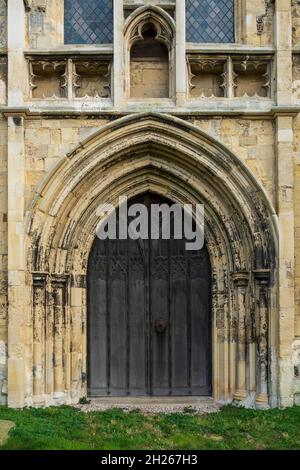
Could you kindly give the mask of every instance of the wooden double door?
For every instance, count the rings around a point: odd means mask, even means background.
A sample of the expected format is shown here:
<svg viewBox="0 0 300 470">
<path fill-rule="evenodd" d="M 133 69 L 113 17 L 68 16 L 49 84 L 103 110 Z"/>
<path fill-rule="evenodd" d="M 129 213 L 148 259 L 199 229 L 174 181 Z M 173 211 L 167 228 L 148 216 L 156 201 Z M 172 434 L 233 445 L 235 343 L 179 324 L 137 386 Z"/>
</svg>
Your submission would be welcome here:
<svg viewBox="0 0 300 470">
<path fill-rule="evenodd" d="M 210 313 L 211 293 L 211 273 L 208 253 L 205 247 L 200 251 L 186 251 L 185 239 L 176 241 L 172 235 L 170 240 L 101 240 L 96 238 L 90 254 L 88 269 L 88 396 L 158 396 L 211 395 L 211 317 Z M 148 194 L 137 200 L 146 204 L 149 209 L 152 204 L 171 203 Z"/>
</svg>

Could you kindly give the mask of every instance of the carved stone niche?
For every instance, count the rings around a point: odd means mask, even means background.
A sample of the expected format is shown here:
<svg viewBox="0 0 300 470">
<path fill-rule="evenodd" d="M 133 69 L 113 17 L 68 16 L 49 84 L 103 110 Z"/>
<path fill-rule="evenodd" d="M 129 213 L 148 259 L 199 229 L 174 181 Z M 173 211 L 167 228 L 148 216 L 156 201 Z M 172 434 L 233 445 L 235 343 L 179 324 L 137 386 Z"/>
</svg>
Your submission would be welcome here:
<svg viewBox="0 0 300 470">
<path fill-rule="evenodd" d="M 254 60 L 247 58 L 242 61 L 233 61 L 234 82 L 235 94 L 236 97 L 258 97 L 269 98 L 271 94 L 271 65 L 269 61 Z"/>
<path fill-rule="evenodd" d="M 161 28 L 159 24 L 149 22 L 145 22 L 138 26 L 134 34 L 134 42 L 130 51 L 130 97 L 137 99 L 160 98 L 168 98 L 170 94 L 170 79 L 169 52 L 166 45 L 167 41 L 165 35 L 165 31 Z"/>
<path fill-rule="evenodd" d="M 164 10 L 174 19 L 175 19 L 175 12 L 176 6 L 175 2 L 171 3 L 169 0 L 165 1 L 158 2 L 160 1 L 152 2 L 152 3 L 158 6 Z M 135 10 L 141 6 L 142 2 L 143 1 L 139 2 L 130 1 L 126 2 L 126 0 L 123 0 L 124 8 L 124 17 L 125 19 L 129 17 L 132 13 Z M 151 0 L 149 3 L 151 5 Z M 145 4 L 148 2 L 144 2 Z"/>
<path fill-rule="evenodd" d="M 205 59 L 201 60 L 189 60 L 189 75 L 190 97 L 193 98 L 220 98 L 225 96 L 226 79 L 225 71 L 226 61 Z"/>
<path fill-rule="evenodd" d="M 63 98 L 67 98 L 67 88 L 68 84 L 67 73 L 67 61 L 47 60 L 29 61 L 30 73 L 30 81 L 31 97 L 36 99 Z"/>
<path fill-rule="evenodd" d="M 73 61 L 73 82 L 74 96 L 77 98 L 109 98 L 111 94 L 110 88 L 111 74 L 111 65 L 110 61 L 81 61 Z"/>
</svg>

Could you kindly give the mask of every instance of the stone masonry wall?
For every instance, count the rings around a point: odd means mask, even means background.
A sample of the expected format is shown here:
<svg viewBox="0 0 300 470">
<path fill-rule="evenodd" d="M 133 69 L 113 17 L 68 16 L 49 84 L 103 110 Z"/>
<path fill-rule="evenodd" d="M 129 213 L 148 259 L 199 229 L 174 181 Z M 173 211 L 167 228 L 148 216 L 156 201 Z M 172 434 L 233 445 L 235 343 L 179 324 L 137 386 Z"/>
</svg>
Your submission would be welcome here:
<svg viewBox="0 0 300 470">
<path fill-rule="evenodd" d="M 26 208 L 30 203 L 36 186 L 61 158 L 73 149 L 83 140 L 108 122 L 104 119 L 36 119 L 25 121 L 26 169 L 26 181 L 27 185 L 26 196 Z M 270 198 L 274 202 L 275 198 L 274 187 L 274 167 L 275 163 L 274 138 L 274 127 L 272 121 L 218 118 L 214 119 L 193 120 L 194 124 L 220 141 L 240 157 L 257 177 L 265 188 Z"/>
<path fill-rule="evenodd" d="M 244 5 L 245 18 L 245 22 L 242 26 L 242 30 L 244 30 L 244 42 L 251 46 L 271 46 L 274 40 L 273 37 L 273 20 L 274 8 L 272 2 L 267 0 L 242 0 L 242 5 Z M 257 24 L 257 20 L 259 17 L 262 18 L 263 26 L 262 25 L 263 31 L 259 35 L 257 34 L 258 28 Z"/>
<path fill-rule="evenodd" d="M 294 168 L 295 174 L 295 198 L 294 196 L 295 203 L 294 208 L 295 206 L 295 309 L 295 336 L 300 337 L 300 150 L 299 152 L 300 144 L 300 118 L 298 117 L 295 121 L 295 164 Z"/>
<path fill-rule="evenodd" d="M 7 144 L 7 127 L 6 120 L 2 118 L 0 121 L 0 405 L 6 402 L 7 388 Z"/>
<path fill-rule="evenodd" d="M 0 0 L 0 49 L 6 47 L 7 43 L 7 22 L 6 5 L 6 1 L 4 0 Z"/>
<path fill-rule="evenodd" d="M 298 0 L 292 0 L 292 23 L 293 29 L 292 27 L 293 46 L 295 47 L 300 46 L 300 1 Z"/>
<path fill-rule="evenodd" d="M 241 113 L 235 117 L 188 117 L 189 121 L 217 139 L 236 154 L 249 168 L 266 191 L 270 199 L 280 215 L 280 200 L 289 203 L 288 199 L 291 192 L 291 183 L 283 178 L 280 186 L 280 173 L 276 174 L 276 152 L 280 146 L 287 149 L 285 154 L 281 148 L 281 164 L 282 174 L 290 175 L 287 160 L 291 153 L 289 143 L 291 118 L 279 118 L 287 121 L 276 137 L 275 121 L 270 113 L 265 119 L 260 112 L 250 118 Z M 87 137 L 109 122 L 109 118 L 93 117 L 67 118 L 55 117 L 42 117 L 37 112 L 34 117 L 24 116 L 25 168 L 25 211 L 28 210 L 37 187 L 61 159 Z M 8 250 L 7 219 L 8 215 L 7 166 L 7 118 L 3 116 L 0 120 L 0 405 L 7 402 L 7 330 Z M 24 49 L 30 48 L 50 51 L 63 46 L 63 4 L 63 0 L 28 0 L 26 12 L 26 46 L 20 48 L 19 57 L 24 57 Z M 236 0 L 243 15 L 240 30 L 241 42 L 255 48 L 274 45 L 274 2 L 270 0 Z M 300 116 L 294 120 L 294 171 L 295 183 L 294 201 L 295 223 L 295 319 L 294 365 L 300 378 L 300 150 Z M 7 39 L 6 0 L 0 0 L 0 107 L 5 106 L 7 99 L 7 59 L 5 55 Z M 292 3 L 293 25 L 293 46 L 300 49 L 300 0 L 285 0 Z M 293 105 L 300 105 L 300 56 L 294 51 L 294 62 Z M 278 354 L 277 348 L 281 347 L 283 356 L 288 358 L 287 366 L 291 363 L 289 355 L 292 341 L 289 335 L 281 333 L 284 338 L 285 343 L 274 344 L 274 355 Z M 282 327 L 288 331 L 292 330 L 289 310 L 280 310 Z M 59 103 L 50 100 L 44 109 L 51 115 L 53 103 L 56 112 L 60 114 Z M 286 263 L 286 251 L 283 251 L 282 264 L 292 279 L 294 274 Z M 287 300 L 292 299 L 291 288 L 284 293 L 283 305 L 289 304 Z M 9 105 L 14 106 L 23 104 L 10 98 Z M 300 404 L 300 380 L 296 380 L 298 388 L 298 400 Z M 14 90 L 14 80 L 10 80 L 10 91 Z M 10 55 L 10 75 L 14 65 Z M 284 240 L 287 245 L 292 238 L 293 227 L 288 240 Z M 25 302 L 21 292 L 19 305 Z M 275 87 L 279 89 L 282 84 L 278 80 Z M 287 393 L 280 391 L 285 398 L 289 398 Z M 11 149 L 10 159 L 16 157 Z M 150 0 L 144 3 L 161 3 Z M 20 140 L 23 144 L 23 127 Z M 259 23 L 262 29 L 258 35 L 258 28 Z M 142 111 L 142 107 L 136 107 L 136 111 Z M 32 366 L 26 373 L 32 374 Z M 281 64 L 277 69 L 286 69 Z M 287 103 L 277 100 L 282 106 Z M 34 105 L 31 109 L 38 109 L 38 105 Z M 288 381 L 280 379 L 284 385 Z M 143 3 L 136 0 L 137 5 Z M 286 51 L 284 43 L 281 47 Z M 17 229 L 22 225 L 18 222 Z M 266 117 L 269 112 L 266 107 Z M 278 139 L 276 151 L 275 144 Z M 17 175 L 14 181 L 18 181 Z"/>
<path fill-rule="evenodd" d="M 44 177 L 57 163 L 61 158 L 73 149 L 83 140 L 102 126 L 107 122 L 105 119 L 64 119 L 59 120 L 55 119 L 39 119 L 37 120 L 25 120 L 25 127 L 26 163 L 26 196 L 25 205 L 28 207 L 33 196 L 36 185 L 41 182 Z"/>
<path fill-rule="evenodd" d="M 264 120 L 254 120 L 238 119 L 218 118 L 214 119 L 208 118 L 209 119 L 195 120 L 194 124 L 197 125 L 220 141 L 237 155 L 246 163 L 249 168 L 256 176 L 262 185 L 266 190 L 274 205 L 275 199 L 275 152 L 274 145 L 275 129 L 272 121 Z"/>
<path fill-rule="evenodd" d="M 61 0 L 31 0 L 30 4 L 31 10 L 27 13 L 28 33 L 27 41 L 30 48 L 54 48 L 63 45 L 63 40 L 64 2 Z"/>
</svg>

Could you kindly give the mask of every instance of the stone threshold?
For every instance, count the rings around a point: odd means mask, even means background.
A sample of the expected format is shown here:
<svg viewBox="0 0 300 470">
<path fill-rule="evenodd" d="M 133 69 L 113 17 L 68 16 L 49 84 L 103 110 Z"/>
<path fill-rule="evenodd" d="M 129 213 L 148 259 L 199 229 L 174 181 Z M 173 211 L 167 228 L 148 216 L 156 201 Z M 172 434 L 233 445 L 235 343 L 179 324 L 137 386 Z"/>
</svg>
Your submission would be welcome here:
<svg viewBox="0 0 300 470">
<path fill-rule="evenodd" d="M 128 412 L 137 410 L 143 413 L 178 413 L 193 412 L 199 414 L 215 413 L 219 411 L 221 405 L 216 403 L 211 397 L 194 397 L 182 396 L 178 397 L 172 396 L 174 397 L 104 397 L 92 398 L 88 404 L 75 406 L 85 412 L 102 411 L 106 411 L 116 407 Z"/>
<path fill-rule="evenodd" d="M 214 403 L 213 398 L 209 397 L 201 397 L 179 396 L 165 397 L 167 396 L 159 397 L 144 396 L 142 397 L 96 397 L 88 398 L 91 403 L 95 404 L 116 405 L 155 405 L 153 404 L 162 405 L 181 405 L 188 406 L 209 404 L 210 405 Z"/>
</svg>

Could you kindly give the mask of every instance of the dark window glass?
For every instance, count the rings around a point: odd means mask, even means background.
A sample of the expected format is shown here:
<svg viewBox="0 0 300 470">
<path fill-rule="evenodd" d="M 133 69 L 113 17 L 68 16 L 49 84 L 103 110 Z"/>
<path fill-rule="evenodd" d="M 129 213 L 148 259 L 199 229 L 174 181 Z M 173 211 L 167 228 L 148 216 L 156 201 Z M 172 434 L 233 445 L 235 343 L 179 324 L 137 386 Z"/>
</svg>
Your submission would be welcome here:
<svg viewBox="0 0 300 470">
<path fill-rule="evenodd" d="M 113 13 L 112 0 L 65 0 L 64 9 L 64 30 L 65 44 L 98 44 L 113 43 Z"/>
<path fill-rule="evenodd" d="M 186 0 L 186 38 L 187 42 L 204 43 L 231 43 L 235 41 L 234 28 L 234 0 Z"/>
</svg>

